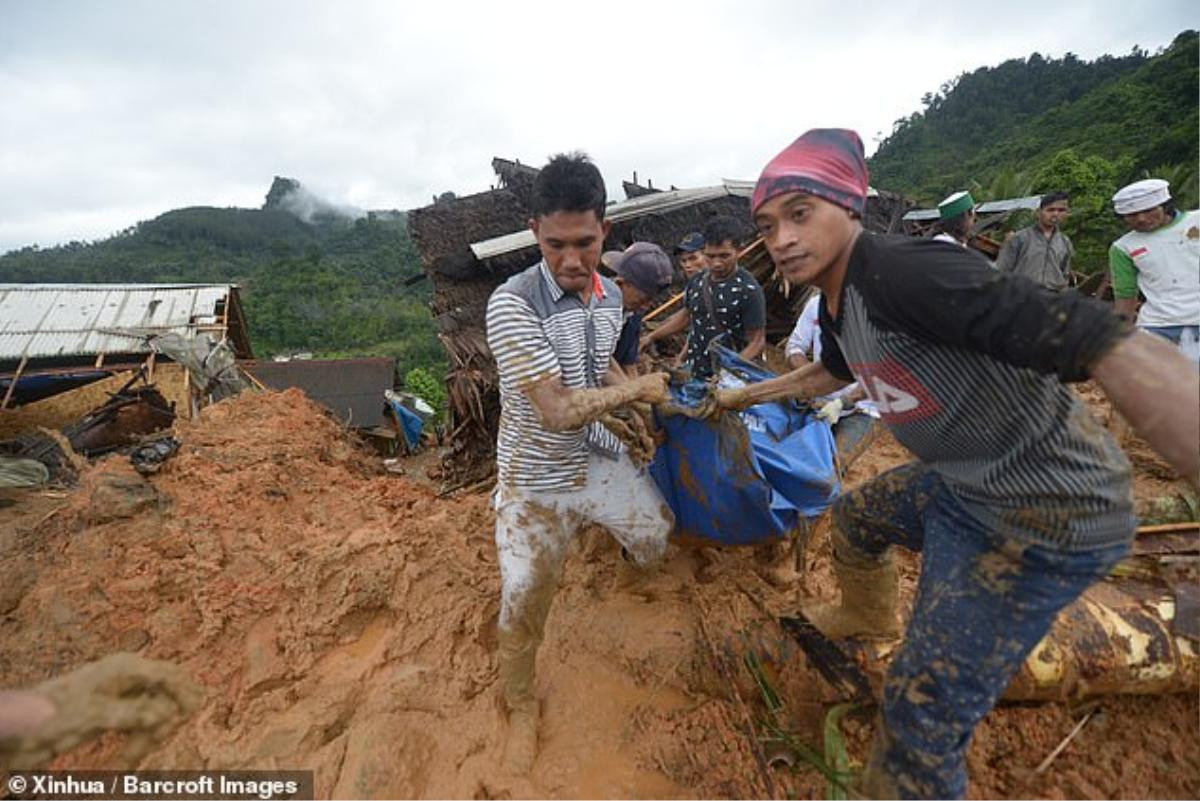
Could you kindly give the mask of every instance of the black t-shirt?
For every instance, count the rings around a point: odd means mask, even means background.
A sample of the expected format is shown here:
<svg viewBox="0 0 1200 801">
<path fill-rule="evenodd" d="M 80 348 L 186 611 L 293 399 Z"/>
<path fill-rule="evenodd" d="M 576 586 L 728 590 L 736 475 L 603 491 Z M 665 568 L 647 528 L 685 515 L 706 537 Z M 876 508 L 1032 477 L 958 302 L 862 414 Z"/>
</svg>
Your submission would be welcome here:
<svg viewBox="0 0 1200 801">
<path fill-rule="evenodd" d="M 1057 292 L 1040 287 L 1024 277 L 994 270 L 984 258 L 957 245 L 930 240 L 862 233 L 854 246 L 841 292 L 838 320 L 831 320 L 824 295 L 820 307 L 823 365 L 838 378 L 859 381 L 897 440 L 937 471 L 974 515 L 1005 534 L 1075 548 L 1099 548 L 1128 539 L 1132 527 L 1128 462 L 1107 432 L 1091 418 L 1078 396 L 1059 382 L 1086 380 L 1088 367 L 1129 331 L 1107 306 L 1071 290 Z"/>
<path fill-rule="evenodd" d="M 707 270 L 692 277 L 685 289 L 685 301 L 690 317 L 687 359 L 695 376 L 708 378 L 712 373 L 707 351 L 709 343 L 728 334 L 720 343 L 738 351 L 744 349 L 748 343 L 747 333 L 765 327 L 765 298 L 762 288 L 749 272 L 738 266 L 732 276 L 722 281 L 712 281 Z"/>
<path fill-rule="evenodd" d="M 637 363 L 639 359 L 639 345 L 643 321 L 642 314 L 638 312 L 633 312 L 626 317 L 614 350 L 613 357 L 616 362 L 623 367 Z"/>
</svg>

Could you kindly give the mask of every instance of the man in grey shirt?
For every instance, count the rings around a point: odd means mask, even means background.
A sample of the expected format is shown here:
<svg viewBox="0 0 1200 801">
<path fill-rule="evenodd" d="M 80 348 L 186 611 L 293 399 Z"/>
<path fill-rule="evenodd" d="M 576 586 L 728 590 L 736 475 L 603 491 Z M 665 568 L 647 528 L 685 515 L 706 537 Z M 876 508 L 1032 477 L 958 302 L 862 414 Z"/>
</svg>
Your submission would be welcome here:
<svg viewBox="0 0 1200 801">
<path fill-rule="evenodd" d="M 850 130 L 818 129 L 802 135 L 765 167 L 752 195 L 751 212 L 773 263 L 789 283 L 820 288 L 821 359 L 775 379 L 716 392 L 716 406 L 730 410 L 787 397 L 812 399 L 857 380 L 875 403 L 887 428 L 918 460 L 894 469 L 838 497 L 832 508 L 832 559 L 842 601 L 803 605 L 804 615 L 828 637 L 899 636 L 897 546 L 923 553 L 912 617 L 888 668 L 874 744 L 861 779 L 862 798 L 962 798 L 967 790 L 966 751 L 971 735 L 1060 612 L 1124 557 L 1134 536 L 1130 465 L 1116 443 L 1063 383 L 1093 379 L 1124 418 L 1190 483 L 1200 476 L 1200 415 L 1196 411 L 1200 374 L 1169 342 L 1129 328 L 1104 304 L 1077 292 L 1045 290 L 1022 276 L 996 273 L 978 253 L 919 238 L 868 234 L 862 227 L 869 178 L 860 137 Z"/>
<path fill-rule="evenodd" d="M 1068 286 L 1074 248 L 1068 237 L 1058 228 L 1069 213 L 1069 195 L 1064 192 L 1052 192 L 1042 196 L 1035 224 L 1016 233 L 1005 242 L 995 263 L 997 269 L 1026 276 L 1038 284 L 1053 289 L 1061 289 Z"/>
</svg>

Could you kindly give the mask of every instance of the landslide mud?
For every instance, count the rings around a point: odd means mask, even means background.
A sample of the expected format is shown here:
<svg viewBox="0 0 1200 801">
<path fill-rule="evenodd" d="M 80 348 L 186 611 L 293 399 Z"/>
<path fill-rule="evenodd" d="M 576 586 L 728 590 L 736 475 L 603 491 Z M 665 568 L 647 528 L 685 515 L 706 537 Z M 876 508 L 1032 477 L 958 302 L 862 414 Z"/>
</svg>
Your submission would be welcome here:
<svg viewBox="0 0 1200 801">
<path fill-rule="evenodd" d="M 805 583 L 773 584 L 778 568 L 747 549 L 672 548 L 664 569 L 649 582 L 654 600 L 613 590 L 618 548 L 600 530 L 585 531 L 568 559 L 539 658 L 536 691 L 543 704 L 540 754 L 529 777 L 507 776 L 501 768 L 503 727 L 495 696 L 495 628 L 500 588 L 486 494 L 438 499 L 430 489 L 378 470 L 378 460 L 297 391 L 242 395 L 207 409 L 199 421 L 176 426 L 183 448 L 155 477 L 140 479 L 121 456 L 102 460 L 57 507 L 22 511 L 23 500 L 0 513 L 0 687 L 29 687 L 110 653 L 125 651 L 177 664 L 205 693 L 191 720 L 143 756 L 143 768 L 312 768 L 318 797 L 746 797 L 767 793 L 729 686 L 714 666 L 699 620 L 722 654 L 759 653 L 768 678 L 786 704 L 785 723 L 818 748 L 831 691 L 780 633 L 770 614 L 790 612 L 804 595 L 833 596 L 826 534 L 819 525 L 800 564 Z M 1056 704 L 1001 708 L 986 718 L 970 750 L 973 797 L 1195 797 L 1200 790 L 1200 738 L 1195 697 L 1179 696 L 1104 700 L 1104 717 L 1093 721 L 1044 775 L 1031 771 L 1074 725 L 1070 708 Z M 119 764 L 126 735 L 111 734 L 55 758 L 54 767 L 104 767 Z M 771 770 L 777 793 L 794 797 L 825 797 L 824 779 L 800 764 Z M 848 484 L 865 480 L 908 458 L 902 448 L 886 435 L 851 468 Z M 851 758 L 864 758 L 872 722 L 867 713 L 845 723 Z M 760 692 L 743 670 L 734 685 L 756 719 L 766 713 Z M 903 583 L 911 592 L 916 562 L 905 557 Z"/>
</svg>

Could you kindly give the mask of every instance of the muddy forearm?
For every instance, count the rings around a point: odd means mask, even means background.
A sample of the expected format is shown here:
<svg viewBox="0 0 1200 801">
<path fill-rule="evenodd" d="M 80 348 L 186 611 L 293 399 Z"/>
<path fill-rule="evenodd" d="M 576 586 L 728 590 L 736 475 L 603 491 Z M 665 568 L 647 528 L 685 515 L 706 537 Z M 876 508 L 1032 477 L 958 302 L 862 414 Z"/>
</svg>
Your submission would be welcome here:
<svg viewBox="0 0 1200 801">
<path fill-rule="evenodd" d="M 193 714 L 203 699 L 203 692 L 176 665 L 145 659 L 126 653 L 116 653 L 40 684 L 35 690 L 0 693 L 0 769 L 28 769 L 42 765 L 59 755 L 110 730 L 125 733 L 122 761 L 133 765 Z"/>
<path fill-rule="evenodd" d="M 1195 363 L 1186 358 L 1169 342 L 1143 332 L 1137 332 L 1123 340 L 1095 362 L 1090 369 L 1092 377 L 1100 384 L 1118 412 L 1129 422 L 1137 433 L 1183 477 L 1194 485 L 1200 484 L 1200 453 L 1197 448 L 1200 437 L 1200 374 Z"/>
<path fill-rule="evenodd" d="M 555 386 L 546 381 L 528 390 L 529 397 L 544 426 L 550 431 L 559 432 L 576 429 L 595 421 L 608 412 L 635 401 L 660 402 L 666 397 L 666 374 L 650 374 L 609 386 L 591 389 L 568 390 L 559 383 Z"/>
<path fill-rule="evenodd" d="M 747 405 L 751 405 L 788 398 L 807 399 L 828 394 L 845 386 L 849 383 L 832 375 L 820 362 L 813 362 L 773 379 L 749 385 L 736 391 L 742 394 Z"/>
<path fill-rule="evenodd" d="M 632 365 L 624 367 L 617 363 L 615 359 L 610 358 L 608 369 L 604 376 L 603 383 L 607 386 L 614 386 L 625 383 L 636 376 L 636 365 Z"/>
<path fill-rule="evenodd" d="M 800 353 L 795 353 L 787 356 L 787 361 L 793 370 L 804 367 L 812 363 L 810 360 Z"/>
</svg>

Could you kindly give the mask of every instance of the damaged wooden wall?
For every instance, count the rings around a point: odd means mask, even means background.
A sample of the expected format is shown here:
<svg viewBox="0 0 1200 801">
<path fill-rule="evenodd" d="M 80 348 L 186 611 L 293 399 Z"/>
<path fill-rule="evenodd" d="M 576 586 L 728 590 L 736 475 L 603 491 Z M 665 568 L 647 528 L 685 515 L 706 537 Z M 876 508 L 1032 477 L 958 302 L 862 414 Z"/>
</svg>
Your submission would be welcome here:
<svg viewBox="0 0 1200 801">
<path fill-rule="evenodd" d="M 119 372 L 91 384 L 15 408 L 0 411 L 0 440 L 8 439 L 43 428 L 59 430 L 76 421 L 89 411 L 105 403 L 109 397 L 132 378 L 134 370 Z M 176 413 L 185 418 L 188 416 L 187 391 L 183 369 L 179 364 L 169 363 L 156 365 L 152 382 L 169 402 L 175 404 Z"/>
</svg>

